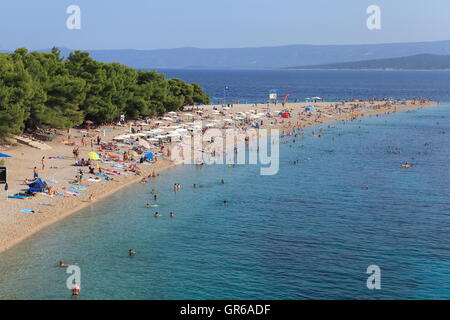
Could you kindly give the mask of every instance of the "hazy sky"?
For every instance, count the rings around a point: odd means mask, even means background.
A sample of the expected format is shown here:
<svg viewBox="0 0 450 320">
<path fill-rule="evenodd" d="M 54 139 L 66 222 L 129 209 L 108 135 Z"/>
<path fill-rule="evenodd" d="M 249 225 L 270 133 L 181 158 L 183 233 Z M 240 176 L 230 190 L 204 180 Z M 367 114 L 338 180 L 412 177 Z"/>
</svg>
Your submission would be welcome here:
<svg viewBox="0 0 450 320">
<path fill-rule="evenodd" d="M 450 39 L 450 1 L 445 0 L 275 0 L 82 0 L 0 0 L 0 50 L 12 49 L 23 46 L 33 49 L 49 48 L 54 45 L 78 49 L 150 49 L 183 47 L 187 46 L 205 48 L 268 46 L 291 44 L 342 44 L 427 41 Z M 366 26 L 366 8 L 374 4 L 381 7 L 381 30 L 369 31 Z M 74 4 L 81 8 L 81 30 L 70 30 L 66 27 L 67 7 Z"/>
</svg>

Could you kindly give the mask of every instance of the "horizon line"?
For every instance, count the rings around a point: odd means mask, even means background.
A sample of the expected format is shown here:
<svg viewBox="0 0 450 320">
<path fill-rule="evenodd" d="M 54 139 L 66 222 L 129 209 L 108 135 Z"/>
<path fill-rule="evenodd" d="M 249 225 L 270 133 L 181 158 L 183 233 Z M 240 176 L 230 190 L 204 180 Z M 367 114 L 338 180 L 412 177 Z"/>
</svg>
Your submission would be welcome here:
<svg viewBox="0 0 450 320">
<path fill-rule="evenodd" d="M 233 50 L 252 49 L 275 48 L 302 46 L 318 47 L 323 46 L 331 47 L 346 46 L 365 46 L 388 45 L 422 43 L 428 43 L 445 42 L 450 41 L 450 37 L 449 39 L 438 40 L 420 41 L 413 41 L 403 42 L 399 41 L 395 42 L 365 43 L 353 44 L 310 44 L 302 43 L 296 44 L 274 45 L 270 46 L 270 45 L 253 46 L 245 47 L 220 47 L 216 48 L 206 47 L 201 47 L 187 46 L 167 48 L 145 49 L 134 49 L 130 48 L 112 49 L 76 49 L 65 46 L 54 45 L 43 49 L 30 49 L 25 46 L 20 46 L 14 49 L 8 48 L 8 49 L 0 47 L 0 51 L 13 51 L 19 48 L 26 48 L 30 51 L 43 51 L 51 49 L 52 47 L 56 47 L 60 49 L 76 50 L 85 51 L 157 51 L 180 50 L 184 49 L 205 50 Z"/>
</svg>

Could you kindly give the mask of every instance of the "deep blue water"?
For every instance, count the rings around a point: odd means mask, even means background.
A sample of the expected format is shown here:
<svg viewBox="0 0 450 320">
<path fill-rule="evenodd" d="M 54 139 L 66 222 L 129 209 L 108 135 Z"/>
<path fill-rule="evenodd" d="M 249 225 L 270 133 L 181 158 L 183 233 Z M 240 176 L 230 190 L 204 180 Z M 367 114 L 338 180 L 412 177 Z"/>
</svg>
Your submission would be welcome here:
<svg viewBox="0 0 450 320">
<path fill-rule="evenodd" d="M 165 74 L 170 78 L 180 78 L 189 82 L 198 82 L 211 97 L 214 103 L 222 102 L 226 94 L 227 102 L 238 101 L 244 103 L 265 102 L 268 98 L 268 91 L 277 88 L 280 102 L 286 94 L 290 94 L 289 101 L 302 100 L 317 96 L 333 101 L 338 99 L 345 100 L 356 98 L 366 99 L 371 98 L 394 98 L 398 99 L 420 97 L 430 98 L 436 101 L 450 101 L 450 72 L 438 71 L 333 71 L 266 70 L 178 70 L 164 69 L 159 71 Z M 226 85 L 229 89 L 224 91 Z"/>
<path fill-rule="evenodd" d="M 388 115 L 367 117 L 358 121 L 323 125 L 323 139 L 311 137 L 311 130 L 317 131 L 319 127 L 307 129 L 304 139 L 289 137 L 281 139 L 280 172 L 273 176 L 261 176 L 257 165 L 241 165 L 231 168 L 225 165 L 197 167 L 186 165 L 165 171 L 150 185 L 132 185 L 48 228 L 0 256 L 0 299 L 71 299 L 65 284 L 69 275 L 55 265 L 60 260 L 78 265 L 81 269 L 81 299 L 394 299 L 450 299 L 450 187 L 449 183 L 450 165 L 450 103 L 438 106 Z M 373 291 L 366 288 L 367 267 L 374 264 L 381 268 L 381 290 Z M 426 82 L 416 86 L 417 91 L 435 92 L 445 101 L 446 95 L 443 85 L 435 85 L 433 91 Z M 149 192 L 153 187 L 159 192 L 158 208 L 145 208 L 144 204 L 152 201 Z M 415 163 L 411 169 L 402 169 L 401 164 L 406 161 Z M 173 193 L 173 183 L 182 183 L 181 192 Z M 130 258 L 126 252 L 133 247 L 138 254 Z M 202 184 L 203 188 L 193 189 L 192 183 Z M 152 217 L 155 210 L 163 215 L 158 218 Z M 175 213 L 174 219 L 167 216 L 171 210 Z M 420 73 L 428 77 L 433 73 Z M 225 185 L 218 183 L 223 177 Z M 230 201 L 226 207 L 223 200 Z M 446 73 L 435 73 L 439 77 Z"/>
</svg>

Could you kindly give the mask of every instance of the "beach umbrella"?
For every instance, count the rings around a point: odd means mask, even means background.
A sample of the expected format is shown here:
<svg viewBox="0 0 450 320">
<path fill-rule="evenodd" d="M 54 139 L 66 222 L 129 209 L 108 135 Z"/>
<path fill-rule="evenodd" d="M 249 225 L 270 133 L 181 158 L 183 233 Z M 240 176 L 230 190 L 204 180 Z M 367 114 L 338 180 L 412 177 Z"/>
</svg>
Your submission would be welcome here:
<svg viewBox="0 0 450 320">
<path fill-rule="evenodd" d="M 27 185 L 29 186 L 29 191 L 34 192 L 44 192 L 44 191 L 47 187 L 47 183 L 44 181 L 40 179 L 38 179 L 33 182 Z"/>
<path fill-rule="evenodd" d="M 0 158 L 8 158 L 13 156 L 11 156 L 6 154 L 0 153 Z"/>
<path fill-rule="evenodd" d="M 88 154 L 88 158 L 92 160 L 96 160 L 94 161 L 100 160 L 100 157 L 98 153 L 94 152 L 89 152 Z"/>
</svg>

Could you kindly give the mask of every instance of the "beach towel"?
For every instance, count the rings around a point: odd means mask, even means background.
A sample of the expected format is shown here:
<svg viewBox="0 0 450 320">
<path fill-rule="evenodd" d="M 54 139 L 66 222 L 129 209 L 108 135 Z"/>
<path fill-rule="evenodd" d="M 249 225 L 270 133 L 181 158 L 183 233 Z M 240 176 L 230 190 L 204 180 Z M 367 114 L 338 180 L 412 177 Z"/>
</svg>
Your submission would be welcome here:
<svg viewBox="0 0 450 320">
<path fill-rule="evenodd" d="M 33 210 L 27 209 L 24 209 L 20 210 L 21 212 L 26 213 L 35 213 L 35 211 Z"/>
<path fill-rule="evenodd" d="M 39 203 L 39 205 L 46 206 L 52 206 L 52 204 L 48 203 Z"/>
<path fill-rule="evenodd" d="M 94 179 L 90 178 L 90 179 L 87 180 L 89 181 L 94 182 L 98 182 L 102 180 L 98 179 Z"/>
<path fill-rule="evenodd" d="M 87 189 L 87 187 L 79 186 L 70 186 L 73 188 L 79 190 L 83 190 Z"/>
<path fill-rule="evenodd" d="M 12 196 L 8 196 L 8 198 L 21 199 L 26 199 L 31 198 L 31 196 L 17 195 L 10 195 Z"/>
<path fill-rule="evenodd" d="M 96 176 L 100 177 L 107 178 L 108 176 L 104 174 L 99 174 Z"/>
</svg>

